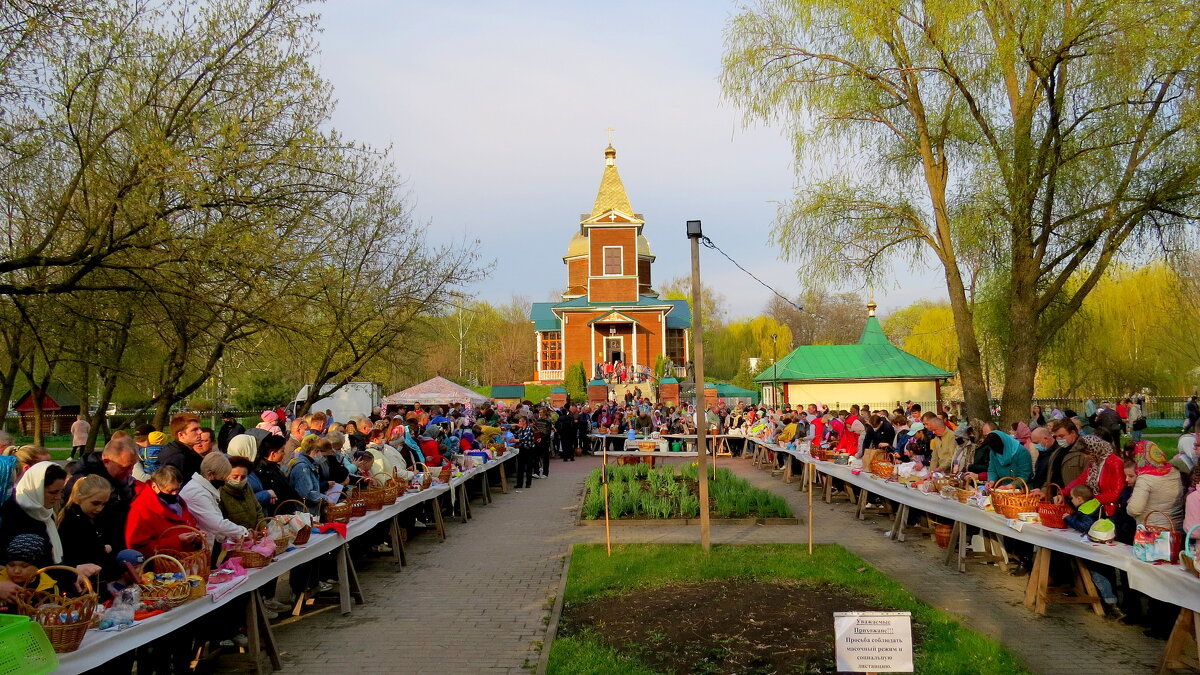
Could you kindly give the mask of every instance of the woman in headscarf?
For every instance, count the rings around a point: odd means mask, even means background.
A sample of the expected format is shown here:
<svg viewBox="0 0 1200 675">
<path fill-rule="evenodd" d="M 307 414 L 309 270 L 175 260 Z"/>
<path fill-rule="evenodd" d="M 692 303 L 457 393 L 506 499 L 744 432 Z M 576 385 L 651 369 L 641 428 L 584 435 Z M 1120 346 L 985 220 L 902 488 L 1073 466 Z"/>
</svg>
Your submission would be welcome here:
<svg viewBox="0 0 1200 675">
<path fill-rule="evenodd" d="M 1079 444 L 1086 461 L 1085 467 L 1078 477 L 1063 488 L 1063 494 L 1069 495 L 1076 485 L 1087 484 L 1092 490 L 1108 516 L 1112 516 L 1116 509 L 1121 492 L 1126 486 L 1123 461 L 1108 443 L 1101 442 L 1092 444 L 1086 443 Z M 1056 502 L 1062 502 L 1062 495 L 1056 497 Z"/>
<path fill-rule="evenodd" d="M 54 565 L 61 562 L 63 549 L 54 520 L 54 508 L 60 504 L 67 477 L 66 472 L 62 467 L 52 462 L 46 461 L 34 464 L 25 471 L 17 482 L 13 499 L 6 502 L 0 509 L 0 551 L 4 550 L 10 540 L 20 534 L 34 534 L 46 540 Z"/>
<path fill-rule="evenodd" d="M 993 484 L 1002 478 L 1008 477 L 1017 478 L 1027 481 L 1031 478 L 1033 471 L 1031 458 L 1025 447 L 1012 435 L 999 431 L 992 431 L 984 437 L 981 445 L 988 449 L 987 479 L 989 484 Z"/>
<path fill-rule="evenodd" d="M 231 457 L 244 457 L 252 463 L 256 461 L 258 453 L 257 449 L 258 443 L 257 439 L 247 434 L 241 434 L 232 438 L 229 442 L 227 448 L 227 454 Z"/>
<path fill-rule="evenodd" d="M 53 564 L 60 564 L 63 560 L 64 549 L 55 520 L 55 507 L 59 505 L 65 488 L 67 473 L 62 467 L 50 461 L 42 461 L 28 468 L 16 484 L 14 499 L 7 501 L 0 509 L 0 550 L 4 550 L 13 538 L 22 534 L 33 534 L 44 540 Z M 91 576 L 101 571 L 98 565 L 85 564 L 81 569 L 81 573 Z"/>
<path fill-rule="evenodd" d="M 1126 452 L 1132 452 L 1136 465 L 1136 479 L 1126 512 L 1139 522 L 1149 513 L 1148 524 L 1159 527 L 1181 527 L 1183 520 L 1183 486 L 1179 471 L 1169 463 L 1162 449 L 1151 441 L 1131 441 L 1125 445 Z"/>
<path fill-rule="evenodd" d="M 1025 445 L 1029 443 L 1031 439 L 1031 429 L 1025 422 L 1021 421 L 1014 424 L 1014 428 L 1013 435 L 1017 441 L 1023 445 Z"/>
<path fill-rule="evenodd" d="M 264 440 L 248 481 L 265 513 L 274 515 L 280 503 L 291 500 L 299 500 L 299 496 L 293 489 L 281 466 L 285 454 L 284 450 L 285 440 L 279 436 L 269 436 Z M 283 513 L 289 513 L 297 508 L 295 504 L 290 504 Z"/>
</svg>

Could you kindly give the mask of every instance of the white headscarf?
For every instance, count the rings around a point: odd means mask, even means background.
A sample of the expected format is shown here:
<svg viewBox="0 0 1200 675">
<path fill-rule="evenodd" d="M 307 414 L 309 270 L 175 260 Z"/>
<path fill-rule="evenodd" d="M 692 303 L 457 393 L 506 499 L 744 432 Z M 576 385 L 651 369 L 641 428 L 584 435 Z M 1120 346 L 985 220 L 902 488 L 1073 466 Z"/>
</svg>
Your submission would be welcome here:
<svg viewBox="0 0 1200 675">
<path fill-rule="evenodd" d="M 62 545 L 54 519 L 54 510 L 44 506 L 45 472 L 54 463 L 50 461 L 41 461 L 29 467 L 17 483 L 15 490 L 15 499 L 19 507 L 32 518 L 45 523 L 48 539 L 50 543 L 53 563 L 58 564 L 62 563 L 63 551 Z"/>
<path fill-rule="evenodd" d="M 241 434 L 232 438 L 229 442 L 227 448 L 227 454 L 231 457 L 244 457 L 253 462 L 257 456 L 257 439 L 251 435 L 245 434 Z"/>
</svg>

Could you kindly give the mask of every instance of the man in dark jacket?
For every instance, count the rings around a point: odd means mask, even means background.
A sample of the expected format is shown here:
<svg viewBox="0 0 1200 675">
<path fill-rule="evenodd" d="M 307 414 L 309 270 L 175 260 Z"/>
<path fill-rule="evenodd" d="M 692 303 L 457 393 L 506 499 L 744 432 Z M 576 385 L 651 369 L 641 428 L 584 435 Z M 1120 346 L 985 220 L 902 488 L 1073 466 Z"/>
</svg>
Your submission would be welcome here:
<svg viewBox="0 0 1200 675">
<path fill-rule="evenodd" d="M 592 418 L 589 413 L 581 409 L 575 417 L 575 426 L 577 434 L 578 447 L 582 448 L 584 453 L 590 455 L 591 453 L 591 440 L 590 435 L 592 431 Z"/>
<path fill-rule="evenodd" d="M 233 437 L 246 433 L 245 427 L 237 421 L 232 412 L 225 412 L 223 415 L 223 423 L 218 431 L 217 440 L 217 446 L 221 452 L 227 452 L 228 443 Z"/>
<path fill-rule="evenodd" d="M 575 409 L 573 405 L 560 410 L 557 422 L 557 433 L 559 441 L 562 461 L 575 461 L 575 450 L 578 438 L 575 422 Z"/>
<path fill-rule="evenodd" d="M 128 439 L 116 439 L 108 442 L 102 452 L 90 453 L 83 458 L 64 488 L 64 499 L 69 499 L 74 486 L 83 476 L 95 475 L 105 478 L 111 486 L 111 493 L 103 509 L 95 518 L 95 522 L 101 531 L 105 544 L 111 546 L 113 551 L 125 550 L 125 526 L 131 503 L 135 497 L 134 482 L 131 476 L 133 468 L 139 459 Z"/>
<path fill-rule="evenodd" d="M 200 440 L 201 429 L 198 416 L 191 413 L 179 413 L 170 420 L 170 433 L 174 440 L 163 448 L 159 454 L 159 466 L 173 466 L 179 470 L 183 478 L 182 485 L 186 485 L 194 474 L 199 472 L 202 458 L 192 447 Z"/>
</svg>

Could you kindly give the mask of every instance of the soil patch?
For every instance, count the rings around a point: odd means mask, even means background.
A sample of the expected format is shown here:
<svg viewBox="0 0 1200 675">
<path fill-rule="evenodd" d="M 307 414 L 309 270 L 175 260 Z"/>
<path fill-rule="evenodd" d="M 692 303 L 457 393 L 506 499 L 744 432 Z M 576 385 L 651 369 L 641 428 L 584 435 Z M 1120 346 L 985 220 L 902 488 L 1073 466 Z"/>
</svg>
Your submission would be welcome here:
<svg viewBox="0 0 1200 675">
<path fill-rule="evenodd" d="M 837 585 L 801 583 L 787 584 L 732 579 L 642 589 L 564 608 L 562 634 L 584 636 L 601 642 L 642 661 L 657 670 L 669 673 L 835 673 L 836 669 L 833 652 L 833 612 L 889 609 Z M 914 624 L 914 648 L 920 645 L 921 635 Z"/>
</svg>

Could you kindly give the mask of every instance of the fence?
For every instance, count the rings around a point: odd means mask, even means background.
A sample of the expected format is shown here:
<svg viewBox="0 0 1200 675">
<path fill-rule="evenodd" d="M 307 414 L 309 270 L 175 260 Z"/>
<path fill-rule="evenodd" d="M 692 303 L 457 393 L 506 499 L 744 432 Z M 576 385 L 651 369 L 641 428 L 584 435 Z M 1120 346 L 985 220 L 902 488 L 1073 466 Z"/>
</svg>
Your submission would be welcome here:
<svg viewBox="0 0 1200 675">
<path fill-rule="evenodd" d="M 64 437 L 55 439 L 58 445 L 69 445 L 70 428 L 77 418 L 74 414 L 66 415 L 47 413 L 40 416 L 44 440 L 49 437 Z M 11 413 L 4 418 L 3 430 L 23 442 L 28 442 L 36 425 L 36 421 L 31 413 L 20 414 Z M 131 433 L 139 425 L 152 423 L 154 414 L 152 410 L 141 413 L 120 413 L 106 416 L 109 432 L 120 429 Z M 249 429 L 261 422 L 260 411 L 232 411 L 238 422 Z M 222 412 L 196 412 L 202 426 L 217 430 L 222 423 Z M 101 445 L 106 441 L 106 437 L 99 437 L 96 445 Z"/>
</svg>

